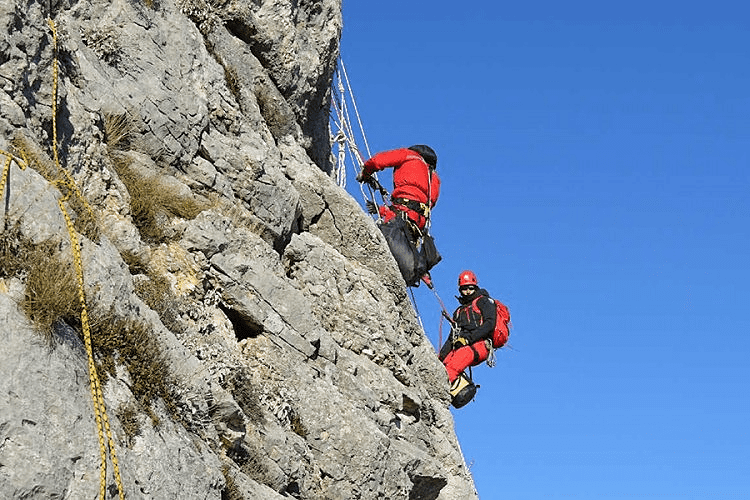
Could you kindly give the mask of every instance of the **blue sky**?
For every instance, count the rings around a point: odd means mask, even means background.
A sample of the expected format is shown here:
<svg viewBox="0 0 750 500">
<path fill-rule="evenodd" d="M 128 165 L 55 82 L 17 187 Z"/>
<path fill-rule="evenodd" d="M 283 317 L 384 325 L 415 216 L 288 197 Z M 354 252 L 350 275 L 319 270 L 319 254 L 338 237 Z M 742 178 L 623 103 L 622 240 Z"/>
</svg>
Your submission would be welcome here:
<svg viewBox="0 0 750 500">
<path fill-rule="evenodd" d="M 510 307 L 514 327 L 509 348 L 499 352 L 496 368 L 478 367 L 473 373 L 481 387 L 475 401 L 453 413 L 457 432 L 481 499 L 689 499 L 750 498 L 750 264 L 750 152 L 750 8 L 746 2 L 635 1 L 617 5 L 590 1 L 473 2 L 464 4 L 439 0 L 361 2 L 344 0 L 343 57 L 372 153 L 422 142 L 436 149 L 443 189 L 431 227 L 444 260 L 432 271 L 438 292 L 451 312 L 456 306 L 456 278 L 463 268 L 475 270 L 483 287 Z M 440 307 L 434 296 L 422 286 L 414 292 L 429 338 L 437 345 Z M 348 190 L 362 201 L 351 172 Z"/>
</svg>

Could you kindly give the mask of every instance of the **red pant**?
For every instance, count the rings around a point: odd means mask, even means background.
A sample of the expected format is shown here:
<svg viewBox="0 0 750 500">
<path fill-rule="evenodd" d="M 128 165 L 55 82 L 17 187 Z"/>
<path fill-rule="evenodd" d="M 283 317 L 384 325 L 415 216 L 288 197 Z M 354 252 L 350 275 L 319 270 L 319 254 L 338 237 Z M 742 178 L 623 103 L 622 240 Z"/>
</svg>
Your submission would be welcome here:
<svg viewBox="0 0 750 500">
<path fill-rule="evenodd" d="M 457 378 L 460 373 L 470 366 L 475 366 L 482 363 L 487 359 L 489 353 L 484 339 L 471 345 L 462 347 L 449 353 L 443 361 L 448 373 L 449 382 L 453 382 Z"/>
</svg>

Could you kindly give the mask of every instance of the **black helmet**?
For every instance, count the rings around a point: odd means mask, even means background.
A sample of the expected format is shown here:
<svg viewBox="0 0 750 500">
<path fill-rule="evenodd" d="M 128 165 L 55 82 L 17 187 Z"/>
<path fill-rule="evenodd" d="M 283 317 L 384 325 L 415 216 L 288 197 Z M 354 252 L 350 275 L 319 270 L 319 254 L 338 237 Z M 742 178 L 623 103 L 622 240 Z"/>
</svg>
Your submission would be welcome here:
<svg viewBox="0 0 750 500">
<path fill-rule="evenodd" d="M 434 169 L 436 168 L 437 160 L 437 156 L 434 150 L 430 147 L 426 145 L 413 145 L 407 148 L 416 152 Z"/>
</svg>

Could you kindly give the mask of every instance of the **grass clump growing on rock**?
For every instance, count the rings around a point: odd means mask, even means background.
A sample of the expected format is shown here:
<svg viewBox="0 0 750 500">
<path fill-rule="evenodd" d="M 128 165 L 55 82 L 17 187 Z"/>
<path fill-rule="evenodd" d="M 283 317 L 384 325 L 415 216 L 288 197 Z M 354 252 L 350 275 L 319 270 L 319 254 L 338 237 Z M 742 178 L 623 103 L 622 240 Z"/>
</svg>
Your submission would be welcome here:
<svg viewBox="0 0 750 500">
<path fill-rule="evenodd" d="M 221 500 L 246 500 L 240 491 L 232 473 L 231 467 L 224 465 L 222 468 L 222 472 L 225 478 L 226 485 L 221 494 Z"/>
<path fill-rule="evenodd" d="M 17 223 L 10 227 L 5 227 L 0 237 L 0 277 L 7 278 L 17 276 L 23 272 L 28 268 L 28 253 L 34 250 L 34 246 L 24 239 L 21 233 L 20 225 Z"/>
<path fill-rule="evenodd" d="M 157 175 L 145 175 L 133 168 L 133 159 L 125 154 L 111 154 L 116 172 L 130 194 L 131 200 L 131 214 L 134 222 L 144 240 L 153 243 L 159 243 L 170 239 L 168 227 L 171 218 L 176 217 L 187 219 L 193 219 L 201 212 L 209 207 L 209 202 L 189 194 L 183 193 L 165 179 Z"/>
<path fill-rule="evenodd" d="M 235 98 L 237 102 L 241 102 L 241 86 L 237 72 L 237 71 L 234 67 L 230 67 L 224 66 L 225 81 L 230 92 Z"/>
<path fill-rule="evenodd" d="M 70 325 L 80 324 L 81 307 L 78 292 L 77 281 L 71 261 L 63 259 L 59 252 L 59 245 L 52 242 L 34 244 L 22 237 L 19 223 L 4 230 L 0 238 L 0 278 L 17 278 L 25 282 L 26 290 L 20 305 L 27 317 L 32 320 L 46 339 L 51 342 L 54 322 L 61 320 Z"/>
<path fill-rule="evenodd" d="M 92 332 L 92 344 L 99 357 L 100 370 L 99 371 L 102 384 L 106 382 L 107 375 L 115 375 L 117 362 L 125 366 L 130 376 L 131 382 L 130 388 L 154 424 L 158 426 L 159 420 L 152 408 L 152 402 L 159 397 L 165 402 L 171 413 L 177 414 L 170 389 L 175 383 L 170 376 L 166 359 L 151 329 L 144 322 L 114 317 L 109 317 L 98 320 Z"/>
<path fill-rule="evenodd" d="M 237 447 L 227 450 L 227 457 L 231 459 L 240 469 L 247 476 L 257 482 L 263 484 L 273 484 L 272 475 L 264 461 L 265 454 L 256 444 L 245 441 Z"/>
<path fill-rule="evenodd" d="M 127 114 L 105 114 L 103 119 L 105 142 L 110 150 L 127 150 L 131 144 L 131 139 L 135 128 L 132 121 Z"/>
<path fill-rule="evenodd" d="M 142 430 L 138 416 L 138 409 L 136 405 L 131 403 L 127 403 L 120 406 L 116 411 L 116 415 L 124 430 L 128 443 L 130 444 L 135 436 L 140 435 Z"/>
<path fill-rule="evenodd" d="M 47 338 L 51 341 L 52 326 L 56 321 L 61 320 L 72 326 L 80 326 L 80 315 L 82 310 L 79 297 L 78 282 L 74 271 L 72 262 L 63 260 L 57 255 L 50 255 L 44 245 L 40 248 L 36 248 L 27 255 L 27 264 L 26 291 L 21 306 L 25 313 L 38 327 Z"/>
<path fill-rule="evenodd" d="M 70 325 L 80 325 L 81 307 L 77 282 L 72 262 L 63 258 L 59 251 L 59 245 L 52 242 L 34 244 L 23 238 L 18 224 L 4 230 L 0 238 L 0 278 L 17 278 L 25 282 L 26 286 L 25 294 L 19 305 L 29 319 L 35 324 L 46 339 L 51 342 L 54 322 L 61 320 Z"/>
<path fill-rule="evenodd" d="M 258 402 L 260 398 L 258 393 L 253 386 L 249 376 L 241 369 L 237 369 L 230 374 L 221 386 L 226 390 L 230 392 L 240 408 L 247 417 L 254 422 L 261 423 L 265 423 L 265 418 L 262 410 Z"/>
<path fill-rule="evenodd" d="M 290 426 L 292 431 L 301 437 L 306 438 L 308 433 L 307 429 L 304 425 L 301 418 L 297 412 L 293 412 L 290 418 Z"/>
</svg>

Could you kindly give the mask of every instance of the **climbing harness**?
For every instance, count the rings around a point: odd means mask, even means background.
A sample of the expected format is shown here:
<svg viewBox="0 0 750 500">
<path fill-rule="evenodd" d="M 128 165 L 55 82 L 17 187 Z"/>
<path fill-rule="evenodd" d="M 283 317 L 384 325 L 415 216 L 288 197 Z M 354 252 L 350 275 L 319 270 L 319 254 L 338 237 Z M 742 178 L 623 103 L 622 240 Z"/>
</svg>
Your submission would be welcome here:
<svg viewBox="0 0 750 500">
<path fill-rule="evenodd" d="M 430 210 L 427 204 L 404 198 L 392 198 L 392 204 L 397 205 L 403 206 L 417 213 L 424 218 L 428 219 Z"/>
<path fill-rule="evenodd" d="M 88 357 L 88 365 L 90 388 L 98 433 L 101 463 L 99 496 L 102 500 L 106 498 L 106 484 L 107 450 L 108 449 L 119 494 L 119 499 L 124 500 L 124 492 L 115 447 L 107 414 L 100 380 L 95 366 L 88 313 L 85 300 L 83 267 L 80 243 L 71 217 L 65 205 L 74 196 L 81 206 L 91 214 L 91 209 L 76 186 L 71 174 L 61 167 L 57 147 L 57 126 L 56 122 L 57 112 L 57 31 L 53 19 L 47 19 L 53 36 L 52 87 L 52 141 L 53 157 L 58 173 L 62 172 L 62 178 L 50 182 L 61 192 L 62 196 L 57 202 L 65 220 L 70 239 L 77 279 L 78 298 L 81 308 L 81 322 L 85 346 Z M 22 171 L 31 163 L 24 152 L 20 151 L 21 159 L 11 153 L 0 150 L 0 155 L 6 156 L 0 187 L 0 196 L 2 196 L 7 185 L 8 194 L 6 201 L 5 224 L 7 224 L 8 207 L 10 192 L 10 166 L 14 161 Z"/>
</svg>

